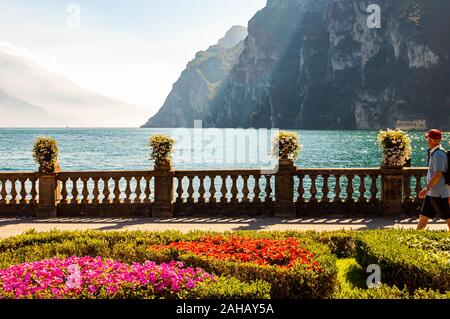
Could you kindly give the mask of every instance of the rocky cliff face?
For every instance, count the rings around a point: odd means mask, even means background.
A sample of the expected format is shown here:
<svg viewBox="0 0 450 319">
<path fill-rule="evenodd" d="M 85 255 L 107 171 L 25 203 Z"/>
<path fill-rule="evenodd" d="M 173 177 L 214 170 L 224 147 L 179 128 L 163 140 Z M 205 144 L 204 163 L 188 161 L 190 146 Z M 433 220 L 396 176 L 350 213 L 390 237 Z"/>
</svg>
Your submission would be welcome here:
<svg viewBox="0 0 450 319">
<path fill-rule="evenodd" d="M 450 0 L 379 0 L 375 2 L 381 7 L 381 28 L 369 28 L 367 24 L 369 0 L 269 0 L 266 7 L 255 15 L 249 23 L 247 39 L 238 63 L 232 70 L 228 81 L 223 82 L 217 94 L 206 104 L 201 105 L 204 113 L 195 115 L 206 120 L 208 126 L 223 127 L 266 127 L 312 129 L 376 129 L 395 126 L 397 120 L 426 119 L 430 127 L 450 128 L 450 28 L 450 20 L 446 16 L 450 9 Z"/>
<path fill-rule="evenodd" d="M 145 124 L 144 127 L 193 127 L 195 120 L 201 120 L 211 115 L 211 109 L 210 104 L 222 87 L 227 85 L 232 68 L 238 63 L 239 58 L 244 48 L 244 40 L 247 35 L 247 29 L 239 26 L 235 26 L 226 33 L 225 37 L 219 40 L 218 44 L 212 46 L 205 51 L 198 52 L 194 60 L 188 63 L 186 70 L 184 70 L 179 79 L 174 85 L 172 90 L 160 111 Z"/>
</svg>

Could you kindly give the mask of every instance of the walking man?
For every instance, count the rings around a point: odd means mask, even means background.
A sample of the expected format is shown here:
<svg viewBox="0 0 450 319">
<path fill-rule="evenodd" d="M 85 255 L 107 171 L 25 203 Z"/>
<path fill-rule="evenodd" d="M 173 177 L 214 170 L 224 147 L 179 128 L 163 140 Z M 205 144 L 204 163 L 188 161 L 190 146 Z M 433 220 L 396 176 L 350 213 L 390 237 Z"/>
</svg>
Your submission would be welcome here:
<svg viewBox="0 0 450 319">
<path fill-rule="evenodd" d="M 441 144 L 442 138 L 442 131 L 434 129 L 427 133 L 426 136 L 430 149 L 428 155 L 428 162 L 427 185 L 419 194 L 419 198 L 421 199 L 425 198 L 421 213 L 420 220 L 417 229 L 420 230 L 424 229 L 428 224 L 429 219 L 433 219 L 438 216 L 446 220 L 450 232 L 450 187 L 446 184 L 444 175 L 447 171 L 449 169 L 447 155 Z"/>
</svg>

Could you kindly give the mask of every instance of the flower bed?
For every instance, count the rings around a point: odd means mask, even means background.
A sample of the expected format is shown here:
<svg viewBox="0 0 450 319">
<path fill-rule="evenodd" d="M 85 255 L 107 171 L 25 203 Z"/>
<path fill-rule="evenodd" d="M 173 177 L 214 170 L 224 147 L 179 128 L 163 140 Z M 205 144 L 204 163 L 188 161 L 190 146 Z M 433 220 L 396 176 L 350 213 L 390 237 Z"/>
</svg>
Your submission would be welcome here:
<svg viewBox="0 0 450 319">
<path fill-rule="evenodd" d="M 163 263 L 159 265 L 153 262 L 135 263 L 131 265 L 108 259 L 88 257 L 71 257 L 66 259 L 54 258 L 41 261 L 15 265 L 0 271 L 0 298 L 94 298 L 100 296 L 104 298 L 115 298 L 128 296 L 155 297 L 173 297 L 186 291 L 193 290 L 197 285 L 215 281 L 214 277 L 199 268 L 195 269 L 186 267 L 180 262 Z"/>
<path fill-rule="evenodd" d="M 199 267 L 209 274 L 214 275 L 216 280 L 201 282 L 193 289 L 182 289 L 177 293 L 172 291 L 169 295 L 159 293 L 152 289 L 140 288 L 135 291 L 128 286 L 123 289 L 119 289 L 116 298 L 203 298 L 226 299 L 305 298 L 330 298 L 337 287 L 337 275 L 336 258 L 325 245 L 318 243 L 316 238 L 308 234 L 292 232 L 270 232 L 264 233 L 249 231 L 236 232 L 231 234 L 223 234 L 204 232 L 194 232 L 186 234 L 172 231 L 162 232 L 112 232 L 86 231 L 66 232 L 53 231 L 44 233 L 30 232 L 26 234 L 5 239 L 0 241 L 0 269 L 4 271 L 17 265 L 53 259 L 57 257 L 63 260 L 76 256 L 83 258 L 87 256 L 101 256 L 103 260 L 110 259 L 131 265 L 137 262 L 144 266 L 149 259 L 157 264 L 169 263 L 175 259 L 194 269 Z M 79 298 L 109 298 L 106 291 L 102 294 L 89 294 L 89 290 L 83 290 Z M 208 236 L 216 241 L 216 257 L 207 252 Z M 196 252 L 176 248 L 176 244 L 199 245 Z M 231 247 L 226 254 L 219 254 L 220 249 L 227 246 Z M 204 254 L 198 253 L 199 249 L 203 249 Z"/>
<path fill-rule="evenodd" d="M 183 251 L 190 252 L 200 256 L 212 257 L 222 260 L 248 262 L 264 265 L 276 266 L 288 269 L 292 267 L 297 263 L 307 266 L 308 270 L 321 271 L 319 263 L 314 260 L 315 255 L 311 252 L 301 247 L 297 239 L 291 238 L 283 240 L 246 238 L 235 236 L 223 237 L 225 236 L 215 236 L 213 237 L 204 237 L 197 241 L 179 242 L 174 242 L 167 245 L 162 245 L 152 246 L 151 249 L 161 250 L 174 248 Z"/>
<path fill-rule="evenodd" d="M 337 270 L 335 263 L 335 258 L 330 255 L 328 249 L 320 244 L 306 240 L 302 242 L 295 238 L 285 238 L 281 239 L 232 236 L 213 236 L 207 237 L 203 236 L 196 240 L 171 242 L 163 245 L 153 245 L 148 248 L 152 257 L 158 260 L 166 260 L 174 258 L 192 266 L 201 267 L 207 271 L 214 274 L 234 277 L 246 282 L 254 280 L 263 280 L 271 284 L 271 298 L 327 298 L 331 297 L 336 286 Z"/>
</svg>

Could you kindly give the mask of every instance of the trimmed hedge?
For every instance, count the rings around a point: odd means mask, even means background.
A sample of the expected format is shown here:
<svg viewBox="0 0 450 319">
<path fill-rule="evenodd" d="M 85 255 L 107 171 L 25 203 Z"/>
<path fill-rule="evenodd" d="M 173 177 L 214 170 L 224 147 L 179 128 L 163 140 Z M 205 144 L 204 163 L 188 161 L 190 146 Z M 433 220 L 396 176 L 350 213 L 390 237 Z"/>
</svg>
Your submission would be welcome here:
<svg viewBox="0 0 450 319">
<path fill-rule="evenodd" d="M 432 289 L 443 293 L 450 290 L 450 260 L 446 256 L 450 237 L 450 233 L 438 232 L 422 232 L 402 230 L 377 230 L 379 231 L 361 232 L 356 237 L 356 258 L 359 264 L 364 268 L 371 264 L 376 264 L 380 266 L 382 271 L 382 282 L 399 287 L 406 287 L 411 294 L 417 289 L 424 288 Z"/>
<path fill-rule="evenodd" d="M 231 233 L 235 236 L 272 239 L 281 239 L 291 237 L 296 237 L 305 249 L 313 252 L 316 256 L 314 260 L 320 263 L 322 271 L 318 273 L 307 269 L 301 265 L 295 266 L 287 270 L 272 266 L 265 266 L 249 263 L 226 261 L 198 256 L 173 250 L 160 252 L 149 250 L 151 245 L 163 245 L 171 242 L 182 241 L 194 241 L 206 236 L 219 234 L 208 232 L 193 232 L 186 234 L 172 231 L 162 232 L 111 232 L 89 231 L 63 232 L 54 231 L 46 233 L 29 232 L 25 234 L 0 241 L 0 268 L 5 268 L 11 265 L 31 261 L 37 261 L 52 257 L 89 256 L 99 256 L 129 263 L 151 260 L 158 263 L 179 260 L 191 267 L 200 267 L 208 272 L 235 282 L 235 286 L 224 281 L 221 287 L 211 288 L 205 288 L 196 296 L 200 298 L 265 298 L 269 297 L 274 298 L 331 298 L 337 286 L 337 277 L 336 258 L 325 245 L 316 242 L 310 234 L 291 232 L 258 232 L 244 231 Z M 213 291 L 222 291 L 222 295 L 214 295 Z"/>
</svg>

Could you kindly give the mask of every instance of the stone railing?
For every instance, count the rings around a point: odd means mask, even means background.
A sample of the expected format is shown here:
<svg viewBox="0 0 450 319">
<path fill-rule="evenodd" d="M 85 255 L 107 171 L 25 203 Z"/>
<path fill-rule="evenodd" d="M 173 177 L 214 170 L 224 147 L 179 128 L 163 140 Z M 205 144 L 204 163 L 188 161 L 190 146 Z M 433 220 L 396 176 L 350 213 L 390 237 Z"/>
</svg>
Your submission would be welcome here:
<svg viewBox="0 0 450 319">
<path fill-rule="evenodd" d="M 274 197 L 274 175 L 267 174 L 263 175 L 260 170 L 244 170 L 224 171 L 175 171 L 176 195 L 174 210 L 175 214 L 200 214 L 204 213 L 213 214 L 228 214 L 226 215 L 241 214 L 244 212 L 248 215 L 270 215 L 273 209 Z"/>
<path fill-rule="evenodd" d="M 304 169 L 298 168 L 288 161 L 281 161 L 277 173 L 264 173 L 259 170 L 231 170 L 175 171 L 168 167 L 159 167 L 151 171 L 106 171 L 84 172 L 57 172 L 50 174 L 13 172 L 0 173 L 0 216 L 31 216 L 44 217 L 67 216 L 133 216 L 166 217 L 189 215 L 218 216 L 222 215 L 235 216 L 261 215 L 265 216 L 286 217 L 314 216 L 327 215 L 356 216 L 417 215 L 422 201 L 417 198 L 417 193 L 424 184 L 426 168 L 385 169 L 381 168 L 317 169 Z"/>
<path fill-rule="evenodd" d="M 0 214 L 7 214 L 13 216 L 27 216 L 36 211 L 38 200 L 38 183 L 39 177 L 37 173 L 22 172 L 6 173 L 0 172 Z"/>
</svg>

